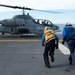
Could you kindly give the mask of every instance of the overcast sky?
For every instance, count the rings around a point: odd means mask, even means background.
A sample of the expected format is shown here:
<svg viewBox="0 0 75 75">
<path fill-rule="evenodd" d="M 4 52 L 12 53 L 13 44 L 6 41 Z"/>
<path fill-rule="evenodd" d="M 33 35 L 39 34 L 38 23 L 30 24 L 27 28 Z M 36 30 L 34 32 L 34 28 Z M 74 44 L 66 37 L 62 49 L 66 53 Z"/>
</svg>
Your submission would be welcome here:
<svg viewBox="0 0 75 75">
<path fill-rule="evenodd" d="M 64 23 L 68 22 L 75 23 L 75 0 L 0 0 L 0 4 L 9 5 L 13 6 L 17 6 L 26 7 L 34 9 L 46 10 L 57 11 L 58 10 L 59 12 L 63 12 L 62 14 L 58 14 L 46 13 L 42 13 L 41 15 L 41 12 L 37 13 L 39 12 L 35 12 L 27 11 L 35 18 L 41 18 L 45 19 L 43 18 L 51 20 L 53 23 Z M 15 10 L 10 8 L 2 7 L 0 7 L 0 20 L 6 18 L 10 18 L 14 16 L 14 15 L 19 13 L 19 10 Z M 8 11 L 12 11 L 13 12 L 8 12 Z M 14 12 L 15 11 L 17 12 Z"/>
</svg>

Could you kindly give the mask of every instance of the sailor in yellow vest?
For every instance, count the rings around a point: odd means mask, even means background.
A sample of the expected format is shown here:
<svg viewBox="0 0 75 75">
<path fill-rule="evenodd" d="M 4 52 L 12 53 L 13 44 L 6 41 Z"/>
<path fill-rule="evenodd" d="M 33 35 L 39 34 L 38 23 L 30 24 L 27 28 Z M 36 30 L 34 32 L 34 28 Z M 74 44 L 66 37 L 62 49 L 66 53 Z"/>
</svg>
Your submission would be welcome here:
<svg viewBox="0 0 75 75">
<path fill-rule="evenodd" d="M 53 61 L 54 63 L 54 53 L 55 47 L 58 48 L 58 40 L 59 40 L 57 35 L 55 35 L 53 30 L 50 29 L 50 27 L 45 27 L 44 32 L 44 34 L 42 36 L 42 46 L 45 46 L 44 54 L 43 54 L 45 65 L 46 67 L 50 68 L 51 67 L 50 64 L 48 55 L 50 55 L 52 63 Z"/>
</svg>

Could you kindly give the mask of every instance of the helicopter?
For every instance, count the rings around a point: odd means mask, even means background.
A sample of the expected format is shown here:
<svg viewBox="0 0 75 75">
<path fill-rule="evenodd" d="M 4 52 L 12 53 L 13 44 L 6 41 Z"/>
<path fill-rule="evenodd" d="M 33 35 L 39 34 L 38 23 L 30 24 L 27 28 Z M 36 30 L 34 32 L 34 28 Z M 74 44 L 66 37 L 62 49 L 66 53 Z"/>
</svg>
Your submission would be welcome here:
<svg viewBox="0 0 75 75">
<path fill-rule="evenodd" d="M 55 25 L 50 21 L 45 19 L 35 19 L 30 15 L 28 14 L 30 13 L 25 14 L 24 10 L 32 10 L 45 12 L 47 11 L 41 10 L 33 9 L 25 7 L 13 6 L 0 4 L 0 6 L 5 7 L 17 9 L 22 9 L 23 10 L 23 14 L 21 15 L 16 15 L 14 16 L 10 19 L 4 19 L 0 21 L 0 31 L 2 34 L 3 36 L 5 33 L 16 34 L 39 34 L 39 35 L 43 34 L 43 33 L 45 26 L 48 26 L 55 31 L 55 30 L 59 30 L 59 26 Z M 52 12 L 51 10 L 51 13 L 58 13 L 56 12 Z"/>
</svg>

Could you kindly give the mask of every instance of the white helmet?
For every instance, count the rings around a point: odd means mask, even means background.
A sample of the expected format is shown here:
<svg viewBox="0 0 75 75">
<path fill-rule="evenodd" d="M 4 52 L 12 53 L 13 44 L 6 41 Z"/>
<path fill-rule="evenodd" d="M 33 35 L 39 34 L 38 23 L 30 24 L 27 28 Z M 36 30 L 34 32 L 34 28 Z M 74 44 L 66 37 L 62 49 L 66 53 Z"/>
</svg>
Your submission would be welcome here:
<svg viewBox="0 0 75 75">
<path fill-rule="evenodd" d="M 66 23 L 66 26 L 64 27 L 72 26 L 72 24 L 70 23 Z"/>
<path fill-rule="evenodd" d="M 46 26 L 44 30 L 50 30 L 50 27 Z"/>
</svg>

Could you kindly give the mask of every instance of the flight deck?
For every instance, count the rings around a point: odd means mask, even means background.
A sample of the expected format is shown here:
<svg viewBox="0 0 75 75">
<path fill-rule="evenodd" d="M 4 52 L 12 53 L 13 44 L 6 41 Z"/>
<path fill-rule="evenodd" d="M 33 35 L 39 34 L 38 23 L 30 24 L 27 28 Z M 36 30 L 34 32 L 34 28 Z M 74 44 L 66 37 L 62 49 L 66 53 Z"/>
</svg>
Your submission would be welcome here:
<svg viewBox="0 0 75 75">
<path fill-rule="evenodd" d="M 53 63 L 50 61 L 51 68 L 46 68 L 44 64 L 43 56 L 44 48 L 41 44 L 41 38 L 36 38 L 38 39 L 34 38 L 33 40 L 33 37 L 30 37 L 30 39 L 28 38 L 19 38 L 7 37 L 1 38 L 4 36 L 0 37 L 0 75 L 74 75 L 75 73 L 75 66 L 73 65 L 69 65 L 68 58 L 69 55 L 64 55 L 59 49 L 55 49 L 55 61 Z M 7 41 L 4 41 L 5 40 Z"/>
</svg>

